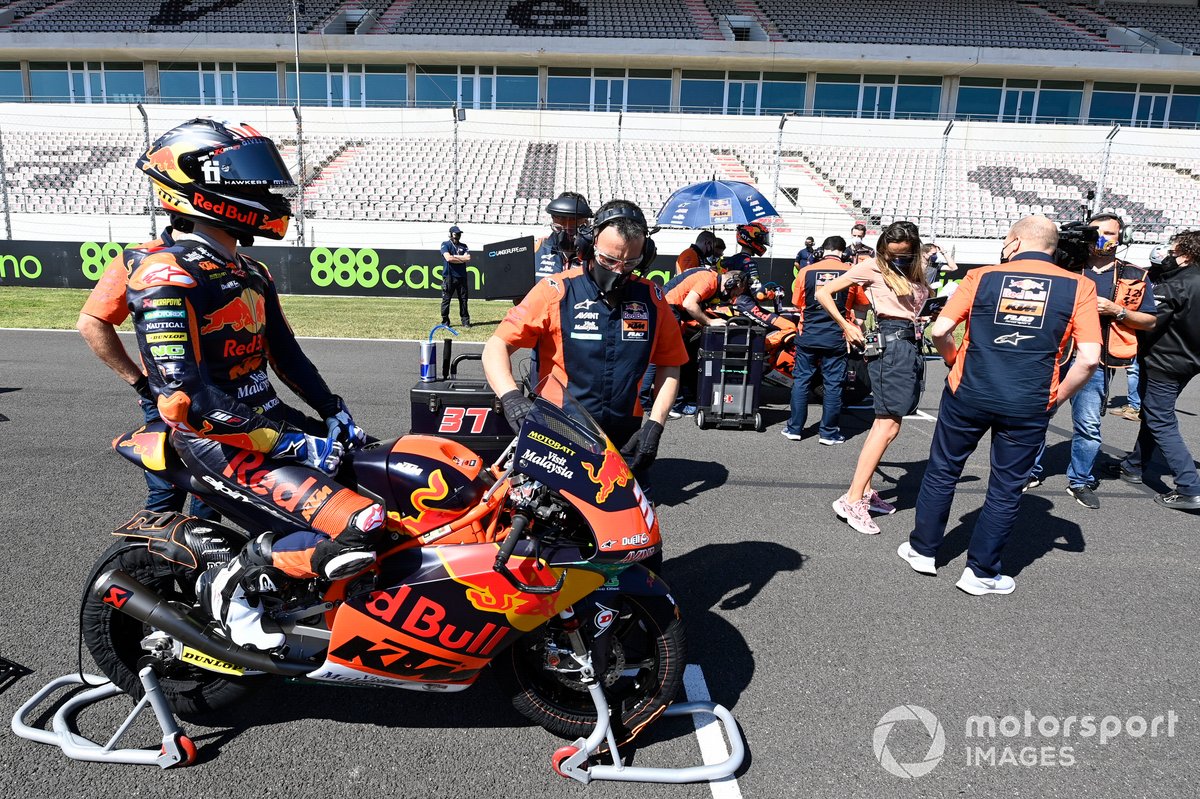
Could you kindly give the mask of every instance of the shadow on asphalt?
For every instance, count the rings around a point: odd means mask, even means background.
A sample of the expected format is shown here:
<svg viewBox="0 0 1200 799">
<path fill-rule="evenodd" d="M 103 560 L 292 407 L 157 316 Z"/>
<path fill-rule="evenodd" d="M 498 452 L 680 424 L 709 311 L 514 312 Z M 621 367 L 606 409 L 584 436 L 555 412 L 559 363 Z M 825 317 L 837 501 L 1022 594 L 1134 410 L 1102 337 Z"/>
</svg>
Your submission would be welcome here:
<svg viewBox="0 0 1200 799">
<path fill-rule="evenodd" d="M 1054 503 L 1046 498 L 1029 492 L 1023 497 L 1015 525 L 1002 553 L 1003 574 L 1016 577 L 1026 567 L 1052 551 L 1084 553 L 1086 544 L 1081 528 L 1077 523 L 1054 515 Z M 937 566 L 944 566 L 967 551 L 971 536 L 983 508 L 979 507 L 961 517 L 958 524 L 950 527 L 937 556 Z"/>
<path fill-rule="evenodd" d="M 729 472 L 726 466 L 712 461 L 695 460 L 676 458 L 660 458 L 655 461 L 653 467 L 653 498 L 656 505 L 671 506 L 685 504 L 694 499 L 704 492 L 724 485 L 729 478 Z"/>
</svg>

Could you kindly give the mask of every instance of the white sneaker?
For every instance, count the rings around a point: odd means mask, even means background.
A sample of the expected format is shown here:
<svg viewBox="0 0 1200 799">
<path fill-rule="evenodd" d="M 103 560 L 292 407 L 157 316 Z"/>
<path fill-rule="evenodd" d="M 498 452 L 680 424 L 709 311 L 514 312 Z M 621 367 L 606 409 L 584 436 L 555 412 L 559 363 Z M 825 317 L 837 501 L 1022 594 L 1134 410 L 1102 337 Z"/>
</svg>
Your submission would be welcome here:
<svg viewBox="0 0 1200 799">
<path fill-rule="evenodd" d="M 1015 589 L 1015 581 L 1011 576 L 999 575 L 994 578 L 980 578 L 967 566 L 955 587 L 971 595 L 978 596 L 989 594 L 1011 594 Z"/>
<path fill-rule="evenodd" d="M 846 522 L 852 528 L 861 533 L 868 535 L 878 535 L 881 531 L 870 516 L 869 500 L 865 497 L 857 502 L 850 503 L 845 493 L 831 504 L 835 513 Z"/>
<path fill-rule="evenodd" d="M 791 441 L 799 441 L 803 439 L 802 435 L 789 432 L 785 429 L 781 431 L 781 435 L 787 439 Z"/>
<path fill-rule="evenodd" d="M 932 557 L 920 555 L 913 549 L 908 541 L 904 541 L 899 546 L 897 550 L 897 555 L 906 560 L 913 570 L 920 573 L 930 575 L 936 575 L 935 559 Z"/>
</svg>

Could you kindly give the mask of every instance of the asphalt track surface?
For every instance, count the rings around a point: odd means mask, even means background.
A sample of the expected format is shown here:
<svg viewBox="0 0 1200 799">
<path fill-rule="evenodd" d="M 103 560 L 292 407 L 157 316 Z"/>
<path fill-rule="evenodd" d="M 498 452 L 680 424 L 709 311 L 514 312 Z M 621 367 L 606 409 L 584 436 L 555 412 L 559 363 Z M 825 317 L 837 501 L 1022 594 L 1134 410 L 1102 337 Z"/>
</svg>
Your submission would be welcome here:
<svg viewBox="0 0 1200 799">
<path fill-rule="evenodd" d="M 908 420 L 880 469 L 878 487 L 901 507 L 876 538 L 859 535 L 836 519 L 828 506 L 847 484 L 868 419 L 861 415 L 844 420 L 850 443 L 836 449 L 782 439 L 783 404 L 767 406 L 768 431 L 700 431 L 688 419 L 669 424 L 655 474 L 666 547 L 665 575 L 687 618 L 690 662 L 701 666 L 711 697 L 732 709 L 743 729 L 750 754 L 736 781 L 742 795 L 760 797 L 1068 797 L 1195 796 L 1200 774 L 1196 603 L 1200 518 L 1154 505 L 1150 488 L 1166 489 L 1154 474 L 1146 487 L 1104 482 L 1099 511 L 1087 511 L 1066 495 L 1062 473 L 1069 455 L 1069 418 L 1062 413 L 1051 428 L 1048 483 L 1026 496 L 1004 561 L 1018 588 L 1011 596 L 972 598 L 954 589 L 986 484 L 986 442 L 970 462 L 960 485 L 937 578 L 916 575 L 894 553 L 909 529 L 934 422 Z M 575 784 L 552 773 L 548 757 L 562 742 L 514 714 L 487 673 L 476 686 L 456 696 L 275 683 L 234 713 L 187 727 L 201 749 L 198 765 L 178 770 L 71 762 L 55 749 L 7 735 L 0 747 L 0 796 L 170 796 L 503 797 L 521 796 L 697 797 L 737 795 L 732 785 Z M 5 543 L 0 654 L 34 673 L 0 682 L 0 711 L 7 716 L 49 679 L 75 670 L 78 603 L 83 581 L 111 531 L 139 507 L 145 491 L 141 476 L 110 449 L 109 441 L 138 422 L 134 397 L 69 332 L 0 332 L 0 523 Z M 313 340 L 304 346 L 368 431 L 382 437 L 408 430 L 408 389 L 416 380 L 416 347 L 411 344 Z M 926 708 L 943 726 L 945 755 L 931 772 L 910 780 L 891 775 L 877 760 L 871 743 L 881 717 L 903 704 Z M 700 758 L 691 723 L 668 719 L 651 730 L 633 759 L 637 765 L 694 764 Z M 916 721 L 894 725 L 885 746 L 898 763 L 920 763 L 933 737 Z M 1052 731 L 1068 716 L 1116 717 L 1123 732 L 1109 741 Z M 1194 452 L 1200 448 L 1200 386 L 1193 385 L 1180 401 L 1180 418 Z M 967 738 L 969 716 L 1019 719 L 1014 737 Z M 1104 420 L 1105 458 L 1132 445 L 1137 425 L 1111 415 Z M 1126 719 L 1173 715 L 1173 734 L 1126 736 Z M 933 367 L 921 410 L 935 417 L 944 373 Z M 84 716 L 84 729 L 97 735 L 116 711 L 97 709 Z M 967 757 L 976 745 L 995 748 L 995 765 Z"/>
</svg>

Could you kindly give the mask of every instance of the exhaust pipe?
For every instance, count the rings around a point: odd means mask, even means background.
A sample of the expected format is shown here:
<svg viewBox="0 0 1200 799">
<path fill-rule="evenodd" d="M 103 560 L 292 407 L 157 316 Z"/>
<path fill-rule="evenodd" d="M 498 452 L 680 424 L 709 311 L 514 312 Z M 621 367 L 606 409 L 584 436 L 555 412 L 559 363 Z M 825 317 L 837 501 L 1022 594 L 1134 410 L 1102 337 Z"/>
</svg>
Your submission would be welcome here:
<svg viewBox="0 0 1200 799">
<path fill-rule="evenodd" d="M 230 641 L 212 636 L 198 622 L 182 613 L 153 591 L 120 569 L 103 573 L 92 586 L 93 594 L 104 603 L 146 624 L 162 631 L 185 644 L 208 654 L 249 669 L 289 677 L 301 677 L 314 670 L 314 664 L 276 659 L 266 653 L 242 648 Z"/>
</svg>

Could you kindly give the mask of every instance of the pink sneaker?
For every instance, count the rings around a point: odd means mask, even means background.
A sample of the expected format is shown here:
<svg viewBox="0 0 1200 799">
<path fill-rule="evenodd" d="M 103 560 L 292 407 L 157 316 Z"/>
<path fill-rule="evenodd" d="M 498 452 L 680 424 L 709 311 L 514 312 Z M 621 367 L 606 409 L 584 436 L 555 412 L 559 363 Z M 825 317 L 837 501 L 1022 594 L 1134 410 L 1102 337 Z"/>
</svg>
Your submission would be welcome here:
<svg viewBox="0 0 1200 799">
<path fill-rule="evenodd" d="M 866 497 L 854 503 L 849 502 L 845 494 L 833 502 L 832 506 L 838 516 L 847 522 L 849 526 L 861 533 L 868 535 L 876 535 L 880 534 L 880 529 L 870 517 L 870 502 Z"/>
<path fill-rule="evenodd" d="M 886 515 L 890 515 L 896 512 L 896 507 L 887 502 L 875 491 L 871 490 L 867 498 L 869 501 L 870 511 L 877 514 Z"/>
</svg>

